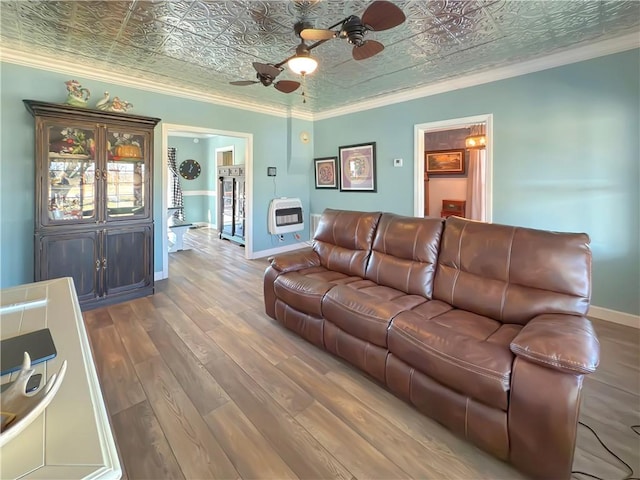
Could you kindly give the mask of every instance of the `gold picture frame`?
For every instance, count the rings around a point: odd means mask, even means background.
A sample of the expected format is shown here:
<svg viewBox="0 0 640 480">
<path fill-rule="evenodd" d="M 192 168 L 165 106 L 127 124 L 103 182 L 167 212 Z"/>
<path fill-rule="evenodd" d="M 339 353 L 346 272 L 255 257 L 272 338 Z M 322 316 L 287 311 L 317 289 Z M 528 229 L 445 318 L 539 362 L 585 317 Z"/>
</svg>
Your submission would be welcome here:
<svg viewBox="0 0 640 480">
<path fill-rule="evenodd" d="M 450 149 L 448 150 L 442 150 L 425 152 L 425 172 L 430 175 L 438 175 L 461 174 L 465 174 L 465 149 Z"/>
</svg>

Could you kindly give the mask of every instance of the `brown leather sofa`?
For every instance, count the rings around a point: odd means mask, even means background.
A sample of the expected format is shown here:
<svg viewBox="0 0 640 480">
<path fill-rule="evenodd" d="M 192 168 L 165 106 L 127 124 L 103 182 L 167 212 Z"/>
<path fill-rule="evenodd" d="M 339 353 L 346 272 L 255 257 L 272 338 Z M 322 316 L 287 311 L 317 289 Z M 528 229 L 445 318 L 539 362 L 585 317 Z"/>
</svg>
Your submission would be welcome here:
<svg viewBox="0 0 640 480">
<path fill-rule="evenodd" d="M 590 299 L 591 253 L 587 234 L 559 233 L 471 221 L 452 216 L 446 219 L 404 217 L 388 213 L 327 210 L 323 213 L 311 248 L 272 258 L 263 278 L 266 313 L 314 344 L 340 356 L 385 384 L 389 389 L 453 431 L 534 478 L 570 479 L 574 450 L 583 376 L 597 369 L 600 344 L 586 315 Z"/>
</svg>

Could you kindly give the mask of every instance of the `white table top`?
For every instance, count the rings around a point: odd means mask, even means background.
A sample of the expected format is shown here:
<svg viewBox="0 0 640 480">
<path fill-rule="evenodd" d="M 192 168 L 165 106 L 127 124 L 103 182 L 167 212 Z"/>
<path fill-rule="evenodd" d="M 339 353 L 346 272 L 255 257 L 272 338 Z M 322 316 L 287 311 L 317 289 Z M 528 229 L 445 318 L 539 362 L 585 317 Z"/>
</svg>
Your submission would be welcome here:
<svg viewBox="0 0 640 480">
<path fill-rule="evenodd" d="M 35 366 L 36 371 L 43 374 L 43 381 L 58 371 L 64 360 L 68 363 L 67 372 L 59 391 L 44 413 L 14 439 L 0 448 L 0 479 L 102 479 L 111 480 L 121 478 L 122 473 L 113 435 L 110 426 L 72 278 L 63 278 L 14 287 L 0 291 L 0 338 L 6 338 L 47 327 L 51 332 L 58 353 L 55 358 Z M 9 381 L 10 374 L 1 377 L 1 384 Z"/>
</svg>

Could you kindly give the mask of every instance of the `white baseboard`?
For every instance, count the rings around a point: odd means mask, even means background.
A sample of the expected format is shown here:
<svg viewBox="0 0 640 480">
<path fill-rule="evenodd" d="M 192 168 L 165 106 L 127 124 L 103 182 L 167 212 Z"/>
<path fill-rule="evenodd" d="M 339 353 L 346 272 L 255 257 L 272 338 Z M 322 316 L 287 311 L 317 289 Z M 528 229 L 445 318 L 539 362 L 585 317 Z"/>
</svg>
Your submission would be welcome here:
<svg viewBox="0 0 640 480">
<path fill-rule="evenodd" d="M 640 316 L 591 305 L 587 315 L 599 319 L 635 328 L 640 329 Z"/>
<path fill-rule="evenodd" d="M 206 222 L 191 222 L 196 226 L 197 226 L 201 228 L 210 228 L 216 230 L 218 225 L 210 223 Z"/>
<path fill-rule="evenodd" d="M 285 253 L 301 249 L 310 247 L 312 243 L 308 242 L 300 242 L 298 243 L 292 244 L 265 250 L 259 251 L 254 251 L 251 259 L 263 258 L 278 254 Z"/>
<path fill-rule="evenodd" d="M 163 271 L 157 271 L 155 272 L 154 273 L 154 281 L 158 281 L 164 279 L 168 277 L 168 272 L 166 273 Z"/>
</svg>

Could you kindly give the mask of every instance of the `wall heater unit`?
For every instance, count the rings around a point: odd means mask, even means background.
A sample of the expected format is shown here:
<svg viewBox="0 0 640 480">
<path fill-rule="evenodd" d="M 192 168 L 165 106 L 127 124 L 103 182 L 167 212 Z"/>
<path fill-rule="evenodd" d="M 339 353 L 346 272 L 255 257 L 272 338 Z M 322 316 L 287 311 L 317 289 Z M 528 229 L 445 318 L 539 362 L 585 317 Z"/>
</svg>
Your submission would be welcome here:
<svg viewBox="0 0 640 480">
<path fill-rule="evenodd" d="M 313 213 L 311 214 L 310 215 L 310 240 L 313 240 L 316 231 L 320 222 L 321 216 L 321 214 L 317 214 Z"/>
<path fill-rule="evenodd" d="M 270 234 L 275 235 L 300 231 L 304 229 L 303 213 L 301 200 L 298 198 L 288 198 L 285 197 L 273 199 L 270 203 L 268 217 L 268 230 Z"/>
</svg>

